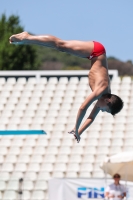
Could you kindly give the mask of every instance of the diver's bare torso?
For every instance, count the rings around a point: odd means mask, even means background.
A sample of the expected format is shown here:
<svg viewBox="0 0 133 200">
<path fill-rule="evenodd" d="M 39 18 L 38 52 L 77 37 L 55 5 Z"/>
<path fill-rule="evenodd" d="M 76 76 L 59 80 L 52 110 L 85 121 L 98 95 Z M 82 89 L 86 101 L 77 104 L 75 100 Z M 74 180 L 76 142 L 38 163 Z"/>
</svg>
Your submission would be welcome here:
<svg viewBox="0 0 133 200">
<path fill-rule="evenodd" d="M 106 54 L 104 54 L 97 57 L 94 57 L 91 61 L 91 68 L 88 76 L 89 78 L 89 84 L 92 91 L 93 91 L 97 88 L 101 87 L 106 86 L 106 89 L 103 94 L 110 93 L 111 93 L 110 86 L 110 79 L 108 73 L 108 67 L 107 63 Z"/>
</svg>

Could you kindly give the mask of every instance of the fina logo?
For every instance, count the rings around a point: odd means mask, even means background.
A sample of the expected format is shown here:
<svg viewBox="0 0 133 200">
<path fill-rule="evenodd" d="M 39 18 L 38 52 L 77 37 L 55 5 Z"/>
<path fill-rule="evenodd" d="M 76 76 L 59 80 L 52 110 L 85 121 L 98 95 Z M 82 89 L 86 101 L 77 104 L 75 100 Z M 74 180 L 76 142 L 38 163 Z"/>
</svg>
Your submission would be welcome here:
<svg viewBox="0 0 133 200">
<path fill-rule="evenodd" d="M 86 196 L 88 198 L 104 198 L 104 188 L 98 188 L 84 187 L 79 187 L 78 189 L 78 193 L 77 194 L 78 198 L 83 198 L 81 197 Z"/>
</svg>

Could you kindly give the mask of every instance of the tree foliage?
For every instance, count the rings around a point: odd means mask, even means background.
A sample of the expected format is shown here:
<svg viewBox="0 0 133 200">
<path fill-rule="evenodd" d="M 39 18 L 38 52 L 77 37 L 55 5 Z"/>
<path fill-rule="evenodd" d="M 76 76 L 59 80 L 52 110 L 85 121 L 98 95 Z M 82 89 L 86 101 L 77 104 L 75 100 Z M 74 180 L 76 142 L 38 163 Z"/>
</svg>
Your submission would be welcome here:
<svg viewBox="0 0 133 200">
<path fill-rule="evenodd" d="M 20 21 L 18 16 L 11 15 L 8 19 L 6 18 L 5 14 L 3 14 L 0 19 L 0 70 L 33 70 L 38 68 L 39 66 L 39 62 L 36 52 L 36 47 L 31 46 L 27 45 L 13 45 L 9 44 L 9 37 L 14 34 L 19 33 L 23 31 L 23 28 L 24 27 L 20 26 Z"/>
</svg>

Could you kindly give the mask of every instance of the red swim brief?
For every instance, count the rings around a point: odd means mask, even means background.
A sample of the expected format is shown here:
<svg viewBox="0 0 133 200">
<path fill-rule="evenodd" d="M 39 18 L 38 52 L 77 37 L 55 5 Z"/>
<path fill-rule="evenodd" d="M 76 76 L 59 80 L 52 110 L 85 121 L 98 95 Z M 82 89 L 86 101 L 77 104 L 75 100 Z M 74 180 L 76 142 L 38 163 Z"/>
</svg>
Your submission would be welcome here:
<svg viewBox="0 0 133 200">
<path fill-rule="evenodd" d="M 100 56 L 101 55 L 105 53 L 106 53 L 106 51 L 104 47 L 101 43 L 94 41 L 93 40 L 94 44 L 94 48 L 93 51 L 89 57 L 86 57 L 90 60 L 94 57 Z"/>
</svg>

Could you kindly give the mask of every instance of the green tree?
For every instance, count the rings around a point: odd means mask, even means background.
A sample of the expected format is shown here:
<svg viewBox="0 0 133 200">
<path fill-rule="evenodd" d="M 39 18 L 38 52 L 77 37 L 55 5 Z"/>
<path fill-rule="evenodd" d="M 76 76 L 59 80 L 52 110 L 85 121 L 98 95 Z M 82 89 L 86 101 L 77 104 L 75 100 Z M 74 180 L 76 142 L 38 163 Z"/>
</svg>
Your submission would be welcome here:
<svg viewBox="0 0 133 200">
<path fill-rule="evenodd" d="M 3 14 L 0 19 L 0 70 L 33 70 L 38 69 L 40 63 L 39 62 L 38 57 L 36 53 L 36 48 L 35 46 L 23 45 L 13 45 L 9 44 L 9 37 L 14 34 L 19 33 L 23 31 L 23 27 L 21 26 L 20 25 L 20 21 L 18 16 L 11 15 L 8 19 L 6 18 L 5 14 Z"/>
</svg>

